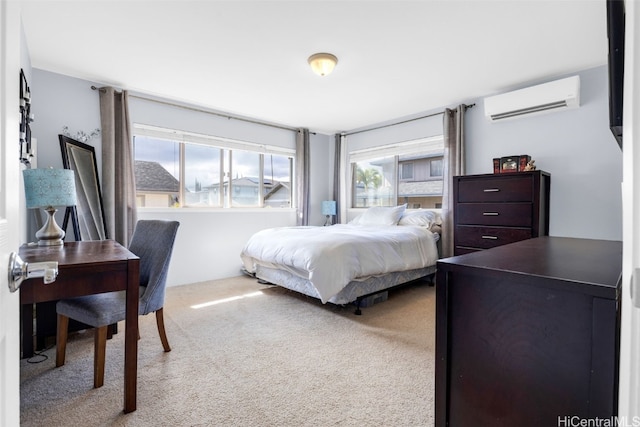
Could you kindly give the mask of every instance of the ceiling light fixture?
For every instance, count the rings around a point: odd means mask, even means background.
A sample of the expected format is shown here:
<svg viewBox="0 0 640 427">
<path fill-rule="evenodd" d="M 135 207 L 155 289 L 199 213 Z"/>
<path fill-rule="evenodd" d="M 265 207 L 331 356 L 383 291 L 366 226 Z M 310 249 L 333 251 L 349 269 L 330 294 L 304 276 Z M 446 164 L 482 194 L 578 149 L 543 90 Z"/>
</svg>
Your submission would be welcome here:
<svg viewBox="0 0 640 427">
<path fill-rule="evenodd" d="M 317 53 L 312 55 L 308 58 L 308 62 L 312 69 L 315 73 L 321 76 L 325 76 L 331 73 L 335 67 L 338 61 L 337 56 L 327 53 Z"/>
</svg>

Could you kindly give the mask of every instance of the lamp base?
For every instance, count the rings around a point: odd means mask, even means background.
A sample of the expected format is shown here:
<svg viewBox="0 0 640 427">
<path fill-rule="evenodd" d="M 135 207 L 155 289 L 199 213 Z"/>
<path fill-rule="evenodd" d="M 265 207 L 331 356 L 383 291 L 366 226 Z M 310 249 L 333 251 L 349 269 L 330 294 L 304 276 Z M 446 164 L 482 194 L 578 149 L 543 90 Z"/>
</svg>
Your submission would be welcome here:
<svg viewBox="0 0 640 427">
<path fill-rule="evenodd" d="M 43 227 L 34 234 L 38 240 L 38 246 L 60 246 L 64 244 L 63 239 L 65 235 L 65 231 L 58 226 L 53 215 L 58 210 L 50 206 L 45 209 L 48 215 L 47 220 Z"/>
<path fill-rule="evenodd" d="M 324 226 L 329 226 L 333 225 L 332 220 L 332 216 L 330 215 L 326 215 L 326 220 Z"/>
</svg>

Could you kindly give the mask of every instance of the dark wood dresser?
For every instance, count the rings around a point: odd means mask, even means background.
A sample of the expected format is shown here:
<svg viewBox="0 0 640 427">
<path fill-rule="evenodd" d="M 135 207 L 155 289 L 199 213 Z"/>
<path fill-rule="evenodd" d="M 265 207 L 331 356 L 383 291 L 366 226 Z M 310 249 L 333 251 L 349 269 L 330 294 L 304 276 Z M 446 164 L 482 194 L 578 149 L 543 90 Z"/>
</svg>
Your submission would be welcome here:
<svg viewBox="0 0 640 427">
<path fill-rule="evenodd" d="M 437 265 L 436 294 L 436 334 L 435 423 L 436 427 L 481 426 L 546 426 L 569 425 L 569 418 L 575 416 L 582 419 L 609 418 L 617 414 L 621 274 L 622 264 L 622 242 L 546 236 L 522 241 L 486 250 L 440 260 Z"/>
<path fill-rule="evenodd" d="M 549 227 L 550 174 L 540 171 L 511 173 L 459 176 L 453 178 L 454 212 L 455 229 L 454 240 L 454 254 L 458 255 L 494 247 L 534 237 L 548 235 Z"/>
</svg>

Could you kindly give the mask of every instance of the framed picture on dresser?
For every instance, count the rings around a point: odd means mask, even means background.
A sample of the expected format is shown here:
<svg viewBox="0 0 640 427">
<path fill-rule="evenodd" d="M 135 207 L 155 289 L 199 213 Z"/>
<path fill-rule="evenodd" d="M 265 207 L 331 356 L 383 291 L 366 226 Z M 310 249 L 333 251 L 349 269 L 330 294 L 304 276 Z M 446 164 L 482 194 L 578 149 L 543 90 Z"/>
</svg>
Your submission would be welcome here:
<svg viewBox="0 0 640 427">
<path fill-rule="evenodd" d="M 520 172 L 526 171 L 527 165 L 531 160 L 531 156 L 527 155 L 516 155 L 512 156 L 506 156 L 498 158 L 493 158 L 493 174 L 503 173 L 507 173 Z"/>
</svg>

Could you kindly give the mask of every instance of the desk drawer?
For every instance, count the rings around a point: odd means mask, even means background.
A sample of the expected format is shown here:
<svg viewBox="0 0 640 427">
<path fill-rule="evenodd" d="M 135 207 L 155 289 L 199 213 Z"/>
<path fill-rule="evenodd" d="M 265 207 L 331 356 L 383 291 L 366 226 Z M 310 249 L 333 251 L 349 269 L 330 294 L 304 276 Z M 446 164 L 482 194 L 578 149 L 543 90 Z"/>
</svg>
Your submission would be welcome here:
<svg viewBox="0 0 640 427">
<path fill-rule="evenodd" d="M 455 245 L 476 248 L 487 249 L 531 238 L 532 234 L 531 229 L 523 228 L 482 227 L 470 226 L 456 226 L 455 231 Z"/>
<path fill-rule="evenodd" d="M 533 177 L 530 175 L 519 175 L 515 174 L 512 176 L 503 176 L 491 177 L 480 179 L 465 179 L 463 178 L 458 181 L 457 201 L 461 203 L 484 202 L 531 202 L 534 196 L 533 191 Z"/>
<path fill-rule="evenodd" d="M 481 225 L 502 226 L 525 227 L 531 227 L 533 223 L 533 203 L 459 203 L 457 206 L 456 216 L 457 214 L 456 223 L 462 225 Z"/>
</svg>

